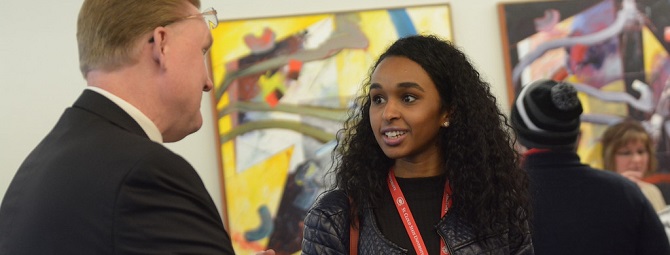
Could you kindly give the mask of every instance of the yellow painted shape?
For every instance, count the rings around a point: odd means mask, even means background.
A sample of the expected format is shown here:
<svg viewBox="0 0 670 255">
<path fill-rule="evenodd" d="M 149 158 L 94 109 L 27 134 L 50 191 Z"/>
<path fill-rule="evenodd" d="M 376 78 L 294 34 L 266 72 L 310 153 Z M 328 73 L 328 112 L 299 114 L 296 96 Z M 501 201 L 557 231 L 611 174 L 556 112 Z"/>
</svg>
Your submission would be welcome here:
<svg viewBox="0 0 670 255">
<path fill-rule="evenodd" d="M 248 34 L 252 34 L 258 36 L 262 35 L 264 27 L 271 28 L 275 35 L 275 41 L 279 41 L 287 37 L 304 30 L 315 23 L 333 15 L 322 14 L 324 15 L 314 15 L 260 19 L 229 21 L 223 21 L 211 32 L 215 40 L 211 50 L 213 79 L 215 86 L 218 86 L 226 75 L 225 67 L 225 63 L 243 56 L 250 54 L 250 50 L 242 38 Z"/>
<path fill-rule="evenodd" d="M 221 145 L 221 157 L 223 166 L 223 176 L 233 175 L 236 171 L 236 163 L 234 140 L 231 140 Z M 230 115 L 226 115 L 218 120 L 219 136 L 217 136 L 217 141 L 220 137 L 220 136 L 228 132 L 232 129 L 232 121 Z M 218 140 L 216 144 L 220 144 Z"/>
<path fill-rule="evenodd" d="M 652 75 L 655 67 L 662 63 L 669 56 L 665 49 L 649 29 L 645 26 L 642 30 L 642 41 L 644 42 L 643 49 L 644 63 L 645 77 L 647 81 L 652 80 Z"/>
<path fill-rule="evenodd" d="M 263 98 L 277 89 L 283 93 L 285 93 L 286 89 L 285 85 L 286 77 L 281 70 L 277 72 L 270 76 L 269 73 L 261 76 L 258 81 L 259 86 L 262 90 Z"/>
<path fill-rule="evenodd" d="M 273 216 L 277 213 L 285 184 L 288 176 L 289 169 L 289 164 L 293 151 L 293 146 L 274 155 L 266 160 L 251 167 L 237 174 L 226 176 L 226 190 L 227 206 L 230 223 L 230 230 L 231 236 L 244 236 L 245 231 L 250 231 L 259 227 L 261 223 L 257 209 L 264 205 L 267 206 Z M 245 245 L 233 242 L 237 254 L 248 254 L 253 251 L 244 249 Z M 269 240 L 269 236 L 254 243 L 265 248 Z"/>
<path fill-rule="evenodd" d="M 600 139 L 607 126 L 588 123 L 583 122 L 581 126 L 580 143 L 577 149 L 577 152 L 580 156 L 581 162 L 600 169 L 603 165 L 601 157 L 601 150 Z M 583 93 L 579 93 L 579 97 L 583 107 L 584 114 L 591 113 L 603 114 L 617 116 L 628 116 L 628 110 L 625 103 L 621 103 L 605 102 L 589 96 Z M 604 86 L 600 90 L 604 92 L 621 92 L 625 91 L 625 84 L 623 80 L 618 80 Z"/>
</svg>

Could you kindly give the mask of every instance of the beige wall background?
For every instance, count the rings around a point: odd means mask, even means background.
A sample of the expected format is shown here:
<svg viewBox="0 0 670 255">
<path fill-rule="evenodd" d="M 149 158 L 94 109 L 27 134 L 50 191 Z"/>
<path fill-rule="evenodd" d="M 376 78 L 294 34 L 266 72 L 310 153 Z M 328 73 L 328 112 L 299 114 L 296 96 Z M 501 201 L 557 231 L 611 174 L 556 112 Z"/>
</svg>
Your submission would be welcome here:
<svg viewBox="0 0 670 255">
<path fill-rule="evenodd" d="M 55 124 L 65 108 L 70 106 L 86 85 L 78 70 L 78 60 L 76 40 L 76 20 L 82 0 L 70 1 L 50 1 L 46 0 L 26 1 L 0 0 L 0 199 L 4 196 L 10 182 L 23 160 Z M 430 4 L 450 4 L 452 11 L 452 20 L 455 42 L 467 54 L 486 80 L 492 85 L 492 89 L 504 111 L 509 112 L 505 80 L 503 56 L 497 9 L 498 0 L 365 0 L 316 1 L 312 0 L 202 0 L 202 7 L 212 6 L 219 11 L 219 18 L 223 20 L 331 12 Z M 221 204 L 220 183 L 217 163 L 214 122 L 208 116 L 212 114 L 209 97 L 205 95 L 201 108 L 205 121 L 201 130 L 179 142 L 166 146 L 181 155 L 195 167 L 220 210 Z M 521 2 L 514 0 L 506 2 Z"/>
</svg>

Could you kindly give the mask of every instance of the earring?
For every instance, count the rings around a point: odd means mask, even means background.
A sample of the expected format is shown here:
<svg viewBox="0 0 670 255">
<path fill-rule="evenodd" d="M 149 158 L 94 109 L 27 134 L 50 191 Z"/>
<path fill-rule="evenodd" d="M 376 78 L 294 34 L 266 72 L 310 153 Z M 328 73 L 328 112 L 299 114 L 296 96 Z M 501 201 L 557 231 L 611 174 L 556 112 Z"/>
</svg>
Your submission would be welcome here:
<svg viewBox="0 0 670 255">
<path fill-rule="evenodd" d="M 442 124 L 442 127 L 446 127 L 445 128 L 449 126 L 450 124 L 448 120 L 446 121 Z"/>
</svg>

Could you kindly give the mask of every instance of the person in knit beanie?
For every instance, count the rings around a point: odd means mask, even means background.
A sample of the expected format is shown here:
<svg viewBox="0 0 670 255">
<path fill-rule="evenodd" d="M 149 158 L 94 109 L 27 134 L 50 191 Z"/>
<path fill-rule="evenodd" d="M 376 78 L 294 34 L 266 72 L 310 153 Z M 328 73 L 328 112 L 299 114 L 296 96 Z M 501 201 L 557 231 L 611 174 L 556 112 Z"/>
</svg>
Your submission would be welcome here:
<svg viewBox="0 0 670 255">
<path fill-rule="evenodd" d="M 573 86 L 567 83 L 559 83 L 549 80 L 539 80 L 524 87 L 514 104 L 511 120 L 513 125 L 517 132 L 517 138 L 522 145 L 528 148 L 547 149 L 575 149 L 579 134 L 580 122 L 580 116 L 583 110 L 580 102 L 577 96 L 577 92 Z"/>
<path fill-rule="evenodd" d="M 580 132 L 580 119 L 583 109 L 575 88 L 569 83 L 543 79 L 532 82 L 524 87 L 513 103 L 510 118 L 518 143 L 527 149 L 523 156 L 522 167 L 529 173 L 533 212 L 532 223 L 532 237 L 536 254 L 670 254 L 670 245 L 662 224 L 651 205 L 634 183 L 614 173 L 595 169 L 581 163 L 576 151 Z"/>
</svg>

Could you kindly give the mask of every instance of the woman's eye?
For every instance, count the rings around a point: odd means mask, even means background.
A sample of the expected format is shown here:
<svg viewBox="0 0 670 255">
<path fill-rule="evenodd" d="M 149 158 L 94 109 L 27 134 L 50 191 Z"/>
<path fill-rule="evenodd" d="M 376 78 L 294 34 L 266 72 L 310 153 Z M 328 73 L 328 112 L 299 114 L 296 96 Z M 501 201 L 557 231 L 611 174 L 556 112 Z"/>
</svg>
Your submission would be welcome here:
<svg viewBox="0 0 670 255">
<path fill-rule="evenodd" d="M 385 102 L 385 100 L 382 96 L 378 95 L 374 95 L 372 96 L 371 97 L 371 101 L 375 104 L 381 104 Z"/>
<path fill-rule="evenodd" d="M 403 101 L 407 103 L 411 103 L 415 101 L 416 99 L 416 97 L 412 95 L 406 95 L 403 97 Z"/>
<path fill-rule="evenodd" d="M 632 154 L 631 151 L 619 151 L 615 153 L 618 155 L 625 156 L 627 156 Z"/>
</svg>

